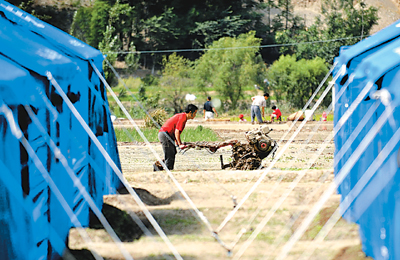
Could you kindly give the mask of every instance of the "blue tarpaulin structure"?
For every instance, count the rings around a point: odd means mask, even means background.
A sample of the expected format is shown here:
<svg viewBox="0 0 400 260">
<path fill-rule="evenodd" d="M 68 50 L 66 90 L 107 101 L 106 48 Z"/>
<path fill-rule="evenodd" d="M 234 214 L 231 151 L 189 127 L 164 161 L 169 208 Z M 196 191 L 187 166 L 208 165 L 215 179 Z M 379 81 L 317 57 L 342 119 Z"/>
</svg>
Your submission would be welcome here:
<svg viewBox="0 0 400 260">
<path fill-rule="evenodd" d="M 338 192 L 342 195 L 341 208 L 343 216 L 346 220 L 359 224 L 360 235 L 364 252 L 375 259 L 400 259 L 400 163 L 399 144 L 400 130 L 400 20 L 395 23 L 353 46 L 349 47 L 343 47 L 339 55 L 335 60 L 337 64 L 335 74 L 341 73 L 335 83 L 335 95 L 338 100 L 335 104 L 334 121 L 335 127 L 338 131 L 335 137 L 335 180 L 338 184 Z"/>
<path fill-rule="evenodd" d="M 94 70 L 93 65 L 102 70 L 103 55 L 97 50 L 54 27 L 45 23 L 4 1 L 0 0 L 0 170 L 0 245 L 1 259 L 57 259 L 62 255 L 66 247 L 69 230 L 74 224 L 66 208 L 70 208 L 82 226 L 88 226 L 90 210 L 77 182 L 83 186 L 98 207 L 102 208 L 104 195 L 113 193 L 122 186 L 120 181 L 82 125 L 66 104 L 66 100 L 50 79 L 49 74 L 54 79 L 73 105 L 120 170 L 120 165 L 114 129 L 112 124 L 104 85 Z M 74 180 L 67 173 L 65 161 L 74 175 Z"/>
</svg>

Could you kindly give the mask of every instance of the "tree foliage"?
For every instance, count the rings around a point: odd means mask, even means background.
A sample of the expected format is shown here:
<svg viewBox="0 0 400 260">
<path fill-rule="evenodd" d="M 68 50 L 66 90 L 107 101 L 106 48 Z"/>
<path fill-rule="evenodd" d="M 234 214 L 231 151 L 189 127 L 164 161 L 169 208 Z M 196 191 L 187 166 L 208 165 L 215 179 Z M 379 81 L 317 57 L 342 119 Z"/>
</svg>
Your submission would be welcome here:
<svg viewBox="0 0 400 260">
<path fill-rule="evenodd" d="M 165 55 L 162 62 L 163 66 L 162 76 L 160 80 L 160 86 L 163 93 L 164 102 L 168 107 L 172 107 L 175 113 L 182 112 L 184 108 L 185 96 L 186 94 L 184 89 L 192 85 L 191 75 L 193 68 L 193 63 L 187 59 L 174 53 L 166 57 Z"/>
<path fill-rule="evenodd" d="M 110 25 L 108 25 L 104 33 L 104 37 L 103 39 L 99 44 L 99 48 L 102 53 L 107 53 L 107 54 L 106 58 L 112 66 L 117 59 L 117 53 L 121 48 L 121 43 L 119 39 L 116 35 L 113 36 L 115 29 Z M 103 67 L 106 80 L 110 83 L 108 84 L 112 84 L 115 78 L 114 74 L 112 70 L 106 61 L 103 62 Z"/>
<path fill-rule="evenodd" d="M 318 87 L 320 83 L 328 72 L 329 71 L 324 60 L 321 58 L 317 57 L 311 60 L 301 59 L 297 61 L 297 57 L 294 55 L 282 55 L 278 61 L 274 62 L 272 66 L 268 70 L 268 76 L 274 96 L 278 100 L 285 100 L 292 106 L 296 108 L 302 108 Z M 324 104 L 329 104 L 330 100 L 328 97 Z"/>
<path fill-rule="evenodd" d="M 373 25 L 377 24 L 378 18 L 377 9 L 371 6 L 367 8 L 366 4 L 363 1 L 356 5 L 352 0 L 324 0 L 322 6 L 321 14 L 312 26 L 306 30 L 289 31 L 289 30 L 282 31 L 276 34 L 276 39 L 278 43 L 287 44 L 294 44 L 290 46 L 280 48 L 280 54 L 296 54 L 299 59 L 303 58 L 307 59 L 311 59 L 318 56 L 324 58 L 330 65 L 333 61 L 334 57 L 338 56 L 340 47 L 344 45 L 352 45 L 358 42 L 363 37 L 370 34 L 371 29 Z M 300 42 L 318 42 L 320 43 L 308 44 L 296 44 Z"/>
<path fill-rule="evenodd" d="M 222 37 L 234 37 L 252 30 L 256 31 L 256 35 L 264 42 L 270 32 L 266 32 L 266 27 L 262 21 L 263 13 L 256 11 L 264 6 L 259 2 L 254 0 L 208 1 L 193 2 L 181 0 L 144 1 L 132 0 L 97 0 L 90 6 L 79 8 L 74 17 L 74 21 L 71 30 L 71 34 L 97 48 L 99 43 L 103 40 L 103 33 L 108 25 L 115 28 L 114 32 L 122 43 L 123 50 L 127 51 L 132 42 L 138 50 L 148 51 L 186 49 L 203 47 Z M 152 54 L 149 60 L 148 55 L 143 55 L 141 62 L 147 66 L 157 64 L 161 61 L 156 54 Z M 198 58 L 199 52 L 186 52 L 182 54 L 193 60 Z M 269 36 L 269 40 L 274 38 Z"/>
<path fill-rule="evenodd" d="M 258 53 L 261 39 L 255 37 L 255 32 L 248 32 L 250 33 L 240 35 L 236 38 L 226 37 L 220 39 L 214 42 L 204 54 L 198 60 L 195 69 L 195 78 L 196 84 L 200 90 L 206 92 L 209 85 L 213 85 L 217 90 L 224 101 L 229 103 L 231 107 L 236 107 L 238 100 L 243 97 L 243 90 L 244 86 L 252 86 L 256 84 L 261 85 L 264 78 L 263 74 L 265 70 L 265 66 Z M 253 47 L 251 48 L 242 48 L 244 47 Z"/>
</svg>

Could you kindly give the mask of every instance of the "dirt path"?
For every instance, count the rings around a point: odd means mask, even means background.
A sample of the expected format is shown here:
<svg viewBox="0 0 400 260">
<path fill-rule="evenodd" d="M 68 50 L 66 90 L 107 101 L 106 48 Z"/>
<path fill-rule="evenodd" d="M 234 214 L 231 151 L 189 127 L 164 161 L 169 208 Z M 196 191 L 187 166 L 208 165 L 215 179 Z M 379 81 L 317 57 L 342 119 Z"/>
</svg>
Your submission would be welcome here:
<svg viewBox="0 0 400 260">
<path fill-rule="evenodd" d="M 188 194 L 193 204 L 204 214 L 213 230 L 217 229 L 235 205 L 249 194 L 248 198 L 234 216 L 218 234 L 222 241 L 231 248 L 238 234 L 243 231 L 245 232 L 231 252 L 235 256 L 253 232 L 272 210 L 281 197 L 286 195 L 294 181 L 298 181 L 298 185 L 288 195 L 244 253 L 240 259 L 274 259 L 284 244 L 278 241 L 287 241 L 305 215 L 331 183 L 333 179 L 333 141 L 329 141 L 333 125 L 325 122 L 321 125 L 311 121 L 304 128 L 287 148 L 282 157 L 272 166 L 272 158 L 263 159 L 264 170 L 244 171 L 221 170 L 219 157 L 229 160 L 231 149 L 227 147 L 220 149 L 213 155 L 204 150 L 189 150 L 184 154 L 178 154 L 175 169 L 172 173 L 177 183 Z M 144 145 L 120 143 L 119 149 L 124 175 L 151 212 L 174 246 L 184 259 L 231 259 L 227 251 L 212 236 L 210 230 L 199 220 L 192 207 L 180 194 L 177 186 L 164 173 L 152 171 L 152 164 L 155 160 L 154 151 L 162 157 L 162 147 L 157 143 L 151 144 L 152 149 Z M 105 197 L 105 207 L 103 211 L 108 218 L 134 259 L 169 259 L 163 254 L 172 255 L 170 251 L 158 236 L 154 238 L 144 234 L 126 213 L 135 212 L 152 233 L 156 234 L 130 195 L 111 195 Z M 361 251 L 357 225 L 340 220 L 310 259 L 365 259 Z M 329 200 L 304 236 L 295 246 L 287 259 L 298 259 L 317 233 L 339 204 L 341 198 L 335 194 Z M 195 121 L 188 126 L 201 125 L 215 129 L 224 140 L 235 138 L 244 141 L 244 132 L 258 126 L 248 124 Z M 107 259 L 125 259 L 103 229 L 91 228 L 88 231 L 95 241 L 94 247 L 98 253 Z M 292 124 L 270 124 L 274 130 L 270 136 L 276 140 L 282 139 L 277 155 L 283 148 L 297 128 L 295 127 L 284 137 Z M 70 248 L 76 250 L 87 248 L 75 229 L 70 231 Z M 256 183 L 262 175 L 265 175 L 256 188 Z M 266 175 L 264 169 L 272 168 Z M 328 140 L 323 151 L 324 140 Z M 253 186 L 254 192 L 248 193 Z M 305 172 L 304 178 L 298 178 Z M 294 221 L 293 226 L 287 225 Z"/>
</svg>

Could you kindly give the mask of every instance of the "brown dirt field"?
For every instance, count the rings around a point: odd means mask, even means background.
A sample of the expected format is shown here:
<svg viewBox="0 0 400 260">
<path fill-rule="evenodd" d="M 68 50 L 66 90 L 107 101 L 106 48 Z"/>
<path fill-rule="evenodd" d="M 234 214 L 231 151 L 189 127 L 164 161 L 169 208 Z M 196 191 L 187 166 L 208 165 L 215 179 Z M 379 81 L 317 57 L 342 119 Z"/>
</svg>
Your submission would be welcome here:
<svg viewBox="0 0 400 260">
<path fill-rule="evenodd" d="M 244 253 L 240 259 L 274 259 L 284 244 L 278 241 L 287 241 L 305 215 L 333 180 L 333 157 L 334 149 L 333 140 L 327 143 L 326 149 L 320 150 L 324 141 L 332 132 L 333 124 L 329 122 L 309 122 L 294 140 L 239 210 L 218 235 L 227 246 L 231 246 L 239 232 L 246 227 L 246 231 L 232 251 L 232 256 L 236 255 L 250 236 L 281 196 L 285 194 L 294 180 L 306 169 L 306 173 Z M 159 224 L 173 245 L 184 259 L 233 259 L 223 247 L 213 238 L 211 233 L 195 214 L 187 201 L 182 198 L 176 186 L 164 172 L 153 172 L 152 164 L 156 159 L 151 149 L 143 144 L 119 143 L 119 150 L 124 176 L 135 190 Z M 264 169 L 249 171 L 235 171 L 228 169 L 221 170 L 219 156 L 223 155 L 225 161 L 229 160 L 231 147 L 223 147 L 213 155 L 204 150 L 189 149 L 185 154 L 177 154 L 175 169 L 172 173 L 178 184 L 182 187 L 199 210 L 204 214 L 213 230 L 217 229 L 234 205 L 232 198 L 234 196 L 240 201 L 270 165 L 273 159 L 269 157 L 263 160 Z M 105 196 L 103 212 L 120 237 L 126 249 L 134 259 L 174 259 L 171 251 L 156 233 L 144 216 L 131 196 L 123 194 Z M 357 225 L 340 220 L 309 259 L 350 259 L 366 259 L 361 249 Z M 304 235 L 292 250 L 287 259 L 298 259 L 339 204 L 341 196 L 334 194 Z M 233 139 L 245 141 L 244 132 L 257 127 L 248 123 L 228 122 L 207 122 L 199 120 L 189 121 L 188 126 L 202 125 L 214 129 L 224 140 Z M 93 246 L 96 252 L 106 259 L 124 259 L 121 253 L 105 231 L 94 223 L 87 231 L 94 241 Z M 70 231 L 69 246 L 75 255 L 83 255 L 88 247 L 80 237 L 76 229 Z M 273 130 L 270 135 L 274 139 L 279 141 L 289 129 L 292 123 L 269 124 Z M 126 213 L 135 212 L 154 236 L 146 235 Z M 300 123 L 299 122 L 281 142 L 277 155 L 285 145 Z M 163 156 L 161 146 L 157 143 L 151 143 L 152 147 L 158 155 Z M 313 168 L 309 169 L 310 161 L 318 152 L 322 153 L 312 164 Z"/>
</svg>

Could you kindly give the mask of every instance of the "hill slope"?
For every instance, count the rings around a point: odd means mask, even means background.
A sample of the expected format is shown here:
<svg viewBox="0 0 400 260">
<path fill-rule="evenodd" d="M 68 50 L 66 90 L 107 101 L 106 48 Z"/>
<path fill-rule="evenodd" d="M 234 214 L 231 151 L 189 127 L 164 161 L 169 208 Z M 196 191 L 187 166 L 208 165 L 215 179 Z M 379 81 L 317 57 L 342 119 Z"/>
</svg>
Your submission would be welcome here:
<svg viewBox="0 0 400 260">
<path fill-rule="evenodd" d="M 374 33 L 386 27 L 396 21 L 400 19 L 400 13 L 399 8 L 400 0 L 363 0 L 369 6 L 373 6 L 378 8 L 378 13 L 379 17 L 378 24 L 373 28 L 372 33 Z M 295 14 L 299 15 L 305 19 L 307 25 L 311 25 L 314 21 L 315 17 L 319 15 L 321 8 L 321 0 L 293 0 Z"/>
</svg>

